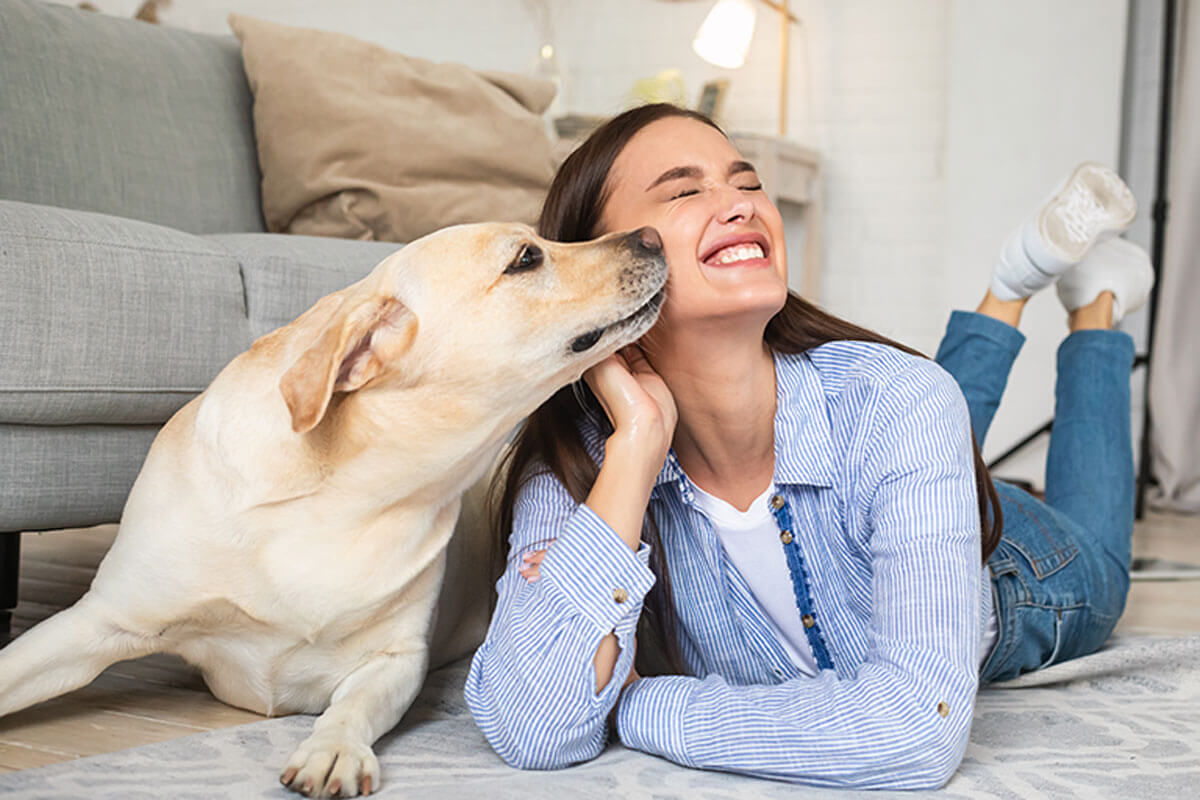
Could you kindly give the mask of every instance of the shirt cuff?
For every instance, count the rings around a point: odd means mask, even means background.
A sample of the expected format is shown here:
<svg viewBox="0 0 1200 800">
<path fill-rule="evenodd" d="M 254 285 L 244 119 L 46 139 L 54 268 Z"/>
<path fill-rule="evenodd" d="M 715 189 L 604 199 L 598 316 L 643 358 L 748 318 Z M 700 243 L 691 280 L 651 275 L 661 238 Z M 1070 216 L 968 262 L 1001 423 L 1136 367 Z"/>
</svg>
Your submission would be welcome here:
<svg viewBox="0 0 1200 800">
<path fill-rule="evenodd" d="M 581 504 L 567 521 L 561 533 L 549 547 L 540 568 L 541 580 L 554 587 L 604 633 L 612 632 L 623 621 L 630 622 L 622 629 L 635 624 L 643 600 L 656 578 L 648 566 L 650 547 L 643 542 L 636 553 L 587 505 Z"/>
<path fill-rule="evenodd" d="M 687 676 L 661 676 L 640 679 L 629 685 L 623 692 L 618 702 L 616 723 L 618 736 L 626 747 L 667 758 L 676 763 L 694 767 L 686 752 L 683 721 L 688 699 L 699 679 Z"/>
</svg>

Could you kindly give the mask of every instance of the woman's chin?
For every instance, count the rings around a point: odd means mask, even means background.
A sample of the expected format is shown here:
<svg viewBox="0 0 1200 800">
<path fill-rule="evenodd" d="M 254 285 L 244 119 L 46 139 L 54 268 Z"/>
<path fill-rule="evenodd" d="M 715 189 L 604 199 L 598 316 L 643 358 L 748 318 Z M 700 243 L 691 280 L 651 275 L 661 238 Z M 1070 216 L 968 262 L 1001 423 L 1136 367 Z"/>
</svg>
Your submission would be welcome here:
<svg viewBox="0 0 1200 800">
<path fill-rule="evenodd" d="M 687 321 L 727 322 L 738 325 L 765 323 L 782 309 L 787 299 L 787 287 L 777 280 L 763 285 L 730 287 L 728 291 L 715 292 L 702 302 L 690 303 L 684 308 L 666 309 L 664 313 L 676 318 L 681 324 Z"/>
<path fill-rule="evenodd" d="M 755 259 L 750 261 L 728 266 L 709 265 L 701 262 L 699 266 L 700 275 L 705 283 L 722 295 L 728 294 L 751 293 L 781 289 L 786 294 L 786 278 L 781 269 L 767 259 Z"/>
</svg>

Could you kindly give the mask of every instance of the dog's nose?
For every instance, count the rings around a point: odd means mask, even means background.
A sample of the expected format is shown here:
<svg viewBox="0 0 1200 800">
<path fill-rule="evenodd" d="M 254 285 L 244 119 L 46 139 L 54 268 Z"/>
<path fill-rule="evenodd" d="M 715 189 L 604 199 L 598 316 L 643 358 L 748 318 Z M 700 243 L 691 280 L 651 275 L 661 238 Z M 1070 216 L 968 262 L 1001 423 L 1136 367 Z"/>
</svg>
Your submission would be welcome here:
<svg viewBox="0 0 1200 800">
<path fill-rule="evenodd" d="M 637 248 L 644 251 L 649 254 L 656 255 L 662 252 L 663 244 L 660 236 L 655 228 L 648 226 L 632 232 L 630 235 L 632 241 Z"/>
</svg>

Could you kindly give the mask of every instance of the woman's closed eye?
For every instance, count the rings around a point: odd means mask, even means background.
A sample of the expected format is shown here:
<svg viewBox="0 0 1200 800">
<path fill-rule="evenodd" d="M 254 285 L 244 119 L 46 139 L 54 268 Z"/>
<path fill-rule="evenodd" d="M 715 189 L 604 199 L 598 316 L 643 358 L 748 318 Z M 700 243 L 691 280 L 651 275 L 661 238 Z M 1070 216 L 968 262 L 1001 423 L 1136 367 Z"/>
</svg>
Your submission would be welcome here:
<svg viewBox="0 0 1200 800">
<path fill-rule="evenodd" d="M 668 199 L 672 201 L 686 197 L 699 194 L 700 190 L 694 187 L 689 187 L 676 190 Z M 741 191 L 750 192 L 759 191 L 763 188 L 761 183 L 756 183 L 734 187 Z"/>
</svg>

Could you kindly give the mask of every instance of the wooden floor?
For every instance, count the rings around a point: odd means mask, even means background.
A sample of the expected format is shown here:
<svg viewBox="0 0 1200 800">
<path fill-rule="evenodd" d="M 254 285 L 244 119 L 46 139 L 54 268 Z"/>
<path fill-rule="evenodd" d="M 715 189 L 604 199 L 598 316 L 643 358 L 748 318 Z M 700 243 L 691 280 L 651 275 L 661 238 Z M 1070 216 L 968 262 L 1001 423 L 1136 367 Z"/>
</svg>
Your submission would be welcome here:
<svg viewBox="0 0 1200 800">
<path fill-rule="evenodd" d="M 211 698 L 198 674 L 176 657 L 153 656 L 112 666 L 86 688 L 0 720 L 0 772 L 9 772 L 112 751 L 263 719 L 255 714 L 233 708 Z M 75 601 L 86 590 L 98 564 L 115 536 L 115 526 L 22 535 L 21 602 L 14 615 L 14 632 L 19 633 Z M 1200 581 L 1135 581 L 1119 632 L 1174 634 L 1200 632 Z M 1200 518 L 1153 515 L 1138 524 L 1135 535 L 1134 555 L 1200 565 Z"/>
<path fill-rule="evenodd" d="M 87 687 L 0 720 L 0 773 L 113 751 L 263 719 L 260 715 L 225 705 L 211 696 L 196 671 L 175 656 L 157 655 L 113 665 Z M 14 613 L 13 632 L 17 634 L 75 602 L 87 589 L 98 564 L 115 537 L 116 525 L 104 525 L 97 528 L 22 534 L 20 602 Z"/>
</svg>

